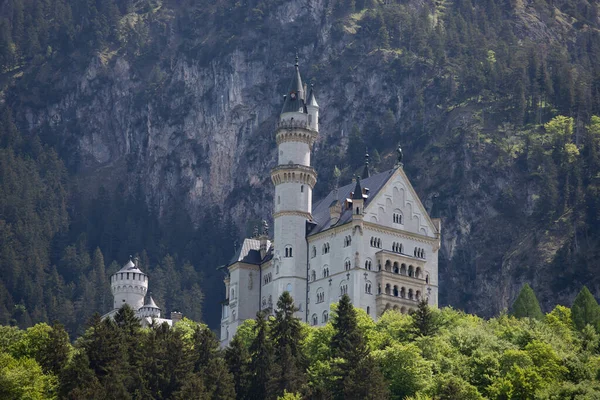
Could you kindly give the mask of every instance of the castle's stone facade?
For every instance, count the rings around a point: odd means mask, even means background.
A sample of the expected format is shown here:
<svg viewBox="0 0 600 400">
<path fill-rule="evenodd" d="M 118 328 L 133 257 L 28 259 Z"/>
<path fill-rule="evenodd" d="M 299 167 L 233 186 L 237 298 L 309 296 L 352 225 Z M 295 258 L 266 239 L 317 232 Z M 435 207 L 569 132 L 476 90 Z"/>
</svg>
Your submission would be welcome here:
<svg viewBox="0 0 600 400">
<path fill-rule="evenodd" d="M 441 228 L 440 220 L 430 218 L 402 169 L 402 154 L 400 149 L 398 163 L 394 169 L 373 175 L 369 174 L 368 159 L 361 177 L 349 184 L 335 189 L 313 206 L 312 194 L 318 173 L 310 166 L 311 151 L 319 132 L 318 119 L 319 107 L 312 87 L 308 94 L 296 61 L 295 71 L 275 133 L 278 149 L 278 164 L 270 173 L 275 186 L 273 241 L 269 239 L 268 227 L 264 226 L 262 233 L 246 239 L 229 264 L 219 268 L 225 272 L 226 299 L 222 304 L 221 341 L 225 346 L 242 322 L 255 317 L 258 310 L 274 310 L 278 298 L 285 290 L 291 294 L 298 309 L 296 316 L 312 325 L 325 324 L 329 317 L 330 304 L 338 301 L 342 294 L 348 294 L 356 307 L 362 308 L 375 319 L 389 308 L 405 312 L 416 308 L 420 298 L 428 298 L 429 304 L 438 306 L 438 254 Z"/>
</svg>

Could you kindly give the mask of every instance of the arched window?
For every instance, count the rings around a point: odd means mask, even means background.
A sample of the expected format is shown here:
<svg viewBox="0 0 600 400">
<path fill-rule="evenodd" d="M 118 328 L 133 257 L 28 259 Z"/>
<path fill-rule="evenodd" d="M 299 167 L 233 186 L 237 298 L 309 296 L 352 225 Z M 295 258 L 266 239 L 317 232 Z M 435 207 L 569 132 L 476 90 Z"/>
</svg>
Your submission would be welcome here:
<svg viewBox="0 0 600 400">
<path fill-rule="evenodd" d="M 408 274 L 410 277 L 414 277 L 414 267 L 411 265 L 410 264 L 408 270 Z"/>
<path fill-rule="evenodd" d="M 360 215 L 360 208 L 358 207 L 356 207 L 356 215 Z"/>
<path fill-rule="evenodd" d="M 324 302 L 324 291 L 322 288 L 318 288 L 320 289 L 317 289 L 316 297 L 316 301 L 317 303 L 321 303 Z"/>
<path fill-rule="evenodd" d="M 422 274 L 421 268 L 419 267 L 417 267 L 415 271 L 415 277 L 417 278 L 421 278 Z"/>
<path fill-rule="evenodd" d="M 406 296 L 406 291 L 404 287 L 402 287 L 400 293 L 400 297 L 405 298 Z"/>
<path fill-rule="evenodd" d="M 402 224 L 402 215 L 400 211 L 401 210 L 394 210 L 393 217 L 393 222 L 396 224 Z"/>
<path fill-rule="evenodd" d="M 408 291 L 408 298 L 411 300 L 413 300 L 413 291 L 414 290 L 410 289 Z"/>
<path fill-rule="evenodd" d="M 312 325 L 315 326 L 318 324 L 318 319 L 317 314 L 313 314 L 312 319 Z"/>
<path fill-rule="evenodd" d="M 400 273 L 402 275 L 407 275 L 407 271 L 406 264 L 403 263 L 401 266 Z"/>
<path fill-rule="evenodd" d="M 370 314 L 370 306 L 367 306 L 366 308 L 366 312 L 369 316 Z"/>
<path fill-rule="evenodd" d="M 324 311 L 322 315 L 322 323 L 327 323 L 328 321 L 328 311 Z"/>
<path fill-rule="evenodd" d="M 292 247 L 293 246 L 289 245 L 285 247 L 285 256 L 286 258 L 290 258 L 293 257 L 292 248 Z"/>
<path fill-rule="evenodd" d="M 312 246 L 311 254 L 311 258 L 317 257 L 316 256 L 316 246 Z"/>
<path fill-rule="evenodd" d="M 426 283 L 429 283 L 429 275 L 426 275 L 426 279 L 425 277 Z"/>
<path fill-rule="evenodd" d="M 390 284 L 386 284 L 385 289 L 385 294 L 390 295 L 391 293 L 391 289 Z"/>
<path fill-rule="evenodd" d="M 350 270 L 351 268 L 351 263 L 349 259 L 347 259 L 344 264 L 345 270 Z"/>
<path fill-rule="evenodd" d="M 379 294 L 379 296 L 382 292 L 381 284 L 379 282 L 378 286 L 378 290 L 377 294 Z"/>
<path fill-rule="evenodd" d="M 305 192 L 304 191 L 304 185 L 301 185 L 300 190 L 301 193 Z"/>
<path fill-rule="evenodd" d="M 323 278 L 327 278 L 329 275 L 329 270 L 327 264 L 325 267 L 324 265 L 323 272 Z"/>
<path fill-rule="evenodd" d="M 399 267 L 397 262 L 394 262 L 393 267 L 393 273 L 398 274 L 399 272 Z"/>
<path fill-rule="evenodd" d="M 289 282 L 286 286 L 286 291 L 289 293 L 291 293 L 292 289 L 292 284 L 290 283 Z"/>
<path fill-rule="evenodd" d="M 311 280 L 314 281 L 316 280 L 316 272 L 317 271 L 313 270 L 311 272 Z"/>
<path fill-rule="evenodd" d="M 365 269 L 370 271 L 372 268 L 372 264 L 371 260 L 367 259 L 365 262 Z"/>
<path fill-rule="evenodd" d="M 398 286 L 394 285 L 393 290 L 393 295 L 397 297 L 398 297 L 399 293 L 398 288 Z"/>
<path fill-rule="evenodd" d="M 381 239 L 377 239 L 377 247 L 380 248 L 381 248 Z"/>
</svg>

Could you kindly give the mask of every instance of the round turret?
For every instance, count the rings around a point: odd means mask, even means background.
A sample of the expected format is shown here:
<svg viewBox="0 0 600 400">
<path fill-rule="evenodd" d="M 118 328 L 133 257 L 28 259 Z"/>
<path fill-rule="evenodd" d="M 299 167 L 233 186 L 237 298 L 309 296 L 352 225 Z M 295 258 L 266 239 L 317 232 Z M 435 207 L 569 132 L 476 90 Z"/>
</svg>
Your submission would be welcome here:
<svg viewBox="0 0 600 400">
<path fill-rule="evenodd" d="M 144 317 L 159 318 L 161 317 L 161 310 L 156 304 L 152 297 L 153 296 L 148 296 L 147 300 L 143 306 L 138 310 L 138 316 L 144 318 Z"/>
<path fill-rule="evenodd" d="M 110 278 L 111 288 L 114 298 L 114 309 L 120 308 L 126 303 L 135 311 L 144 306 L 144 298 L 147 292 L 148 286 L 148 276 L 140 270 L 131 259 L 127 264 Z"/>
</svg>

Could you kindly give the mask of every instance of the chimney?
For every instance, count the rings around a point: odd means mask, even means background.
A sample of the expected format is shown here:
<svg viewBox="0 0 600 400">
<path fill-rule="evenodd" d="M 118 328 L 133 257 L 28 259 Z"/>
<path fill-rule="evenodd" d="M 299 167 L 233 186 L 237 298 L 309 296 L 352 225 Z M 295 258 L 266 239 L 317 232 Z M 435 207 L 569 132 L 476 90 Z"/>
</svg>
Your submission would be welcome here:
<svg viewBox="0 0 600 400">
<path fill-rule="evenodd" d="M 181 321 L 182 317 L 183 317 L 181 312 L 180 312 L 175 311 L 171 312 L 171 319 L 174 326 L 177 322 Z"/>
</svg>

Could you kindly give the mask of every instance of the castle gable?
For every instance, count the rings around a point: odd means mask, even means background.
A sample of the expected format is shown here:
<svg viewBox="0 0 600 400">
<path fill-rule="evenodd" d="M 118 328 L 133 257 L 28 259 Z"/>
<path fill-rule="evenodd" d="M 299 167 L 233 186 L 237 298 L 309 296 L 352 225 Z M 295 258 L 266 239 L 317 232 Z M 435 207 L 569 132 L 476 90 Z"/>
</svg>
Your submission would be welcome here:
<svg viewBox="0 0 600 400">
<path fill-rule="evenodd" d="M 329 206 L 338 200 L 343 206 L 346 202 L 346 200 L 352 198 L 352 193 L 355 187 L 355 183 L 351 183 L 331 192 L 323 199 L 314 204 L 313 209 L 313 221 L 316 225 L 310 231 L 309 236 L 316 234 L 332 227 L 332 222 L 330 216 Z M 361 180 L 361 184 L 365 192 L 368 190 L 365 199 L 365 207 L 371 203 L 372 199 L 376 197 L 378 192 L 384 187 L 387 182 L 394 174 L 394 170 L 388 170 Z M 337 226 L 342 225 L 352 220 L 352 209 L 347 207 L 343 207 L 341 216 L 338 222 L 333 225 Z"/>
<path fill-rule="evenodd" d="M 365 221 L 396 229 L 401 229 L 412 233 L 430 237 L 436 237 L 437 233 L 437 228 L 433 223 L 402 168 L 395 169 L 395 171 L 365 207 Z"/>
</svg>

